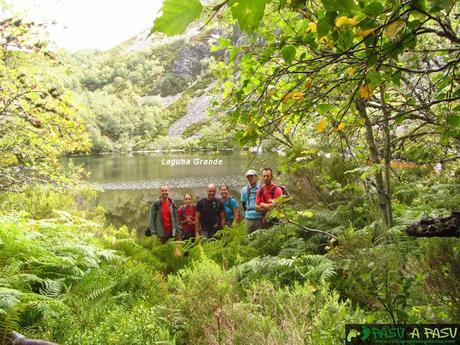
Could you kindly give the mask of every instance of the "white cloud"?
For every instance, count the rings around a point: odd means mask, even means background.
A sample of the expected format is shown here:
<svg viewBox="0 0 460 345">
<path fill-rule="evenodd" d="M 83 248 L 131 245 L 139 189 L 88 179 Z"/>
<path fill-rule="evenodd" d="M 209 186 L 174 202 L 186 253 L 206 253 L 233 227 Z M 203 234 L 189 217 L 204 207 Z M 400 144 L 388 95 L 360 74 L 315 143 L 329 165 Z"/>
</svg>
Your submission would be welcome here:
<svg viewBox="0 0 460 345">
<path fill-rule="evenodd" d="M 47 25 L 52 40 L 59 46 L 73 51 L 88 48 L 94 48 L 103 50 L 108 49 L 152 26 L 154 19 L 157 15 L 163 0 L 132 0 L 126 1 L 112 0 L 14 0 L 13 8 L 23 13 L 27 13 L 29 19 L 55 24 Z"/>
</svg>

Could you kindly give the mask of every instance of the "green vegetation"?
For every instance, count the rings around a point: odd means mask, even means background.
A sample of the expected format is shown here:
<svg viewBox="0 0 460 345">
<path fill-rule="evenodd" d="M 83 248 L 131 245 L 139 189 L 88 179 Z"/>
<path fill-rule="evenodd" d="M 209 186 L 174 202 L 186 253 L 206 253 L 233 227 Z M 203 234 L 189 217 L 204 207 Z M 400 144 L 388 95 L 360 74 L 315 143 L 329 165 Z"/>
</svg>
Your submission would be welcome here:
<svg viewBox="0 0 460 345">
<path fill-rule="evenodd" d="M 410 206 L 401 203 L 395 206 L 395 228 L 384 234 L 372 226 L 357 228 L 340 220 L 340 210 L 328 211 L 321 208 L 305 212 L 295 212 L 294 220 L 305 227 L 314 227 L 320 222 L 325 230 L 335 233 L 336 239 L 332 240 L 324 235 L 303 232 L 301 227 L 286 224 L 259 231 L 247 238 L 244 226 L 223 230 L 216 239 L 193 244 L 188 242 L 161 244 L 154 238 L 142 239 L 126 228 L 104 227 L 103 210 L 94 211 L 92 205 L 93 192 L 83 189 L 76 191 L 54 190 L 46 186 L 18 193 L 2 194 L 0 221 L 0 331 L 16 329 L 30 337 L 46 339 L 63 344 L 152 344 L 160 342 L 175 344 L 206 344 L 221 343 L 244 344 L 251 338 L 251 344 L 300 344 L 342 344 L 345 323 L 359 322 L 378 323 L 456 322 L 460 319 L 457 284 L 459 277 L 460 252 L 457 239 L 409 239 L 400 229 L 417 219 L 425 212 L 444 213 L 444 208 L 425 202 L 431 198 L 421 190 Z M 444 192 L 448 198 L 458 196 L 458 189 Z M 286 205 L 284 209 L 288 213 L 294 210 Z M 25 203 L 33 197 L 37 202 Z M 177 246 L 181 255 L 175 256 Z"/>
<path fill-rule="evenodd" d="M 71 92 L 61 87 L 50 71 L 58 66 L 59 61 L 47 52 L 45 43 L 38 40 L 35 34 L 36 27 L 19 19 L 9 18 L 0 22 L 0 98 L 1 102 L 0 113 L 0 189 L 12 188 L 29 183 L 39 181 L 53 182 L 71 179 L 71 174 L 66 174 L 60 167 L 58 158 L 67 153 L 88 151 L 90 147 L 89 139 Z"/>
<path fill-rule="evenodd" d="M 124 46 L 109 52 L 83 52 L 73 56 L 53 56 L 36 38 L 34 26 L 13 18 L 0 22 L 0 94 L 2 106 L 0 116 L 0 345 L 4 345 L 11 330 L 64 344 L 248 344 L 303 344 L 342 344 L 345 323 L 460 323 L 460 246 L 457 238 L 409 238 L 404 229 L 425 216 L 438 217 L 457 211 L 460 204 L 458 55 L 460 51 L 457 1 L 374 2 L 368 1 L 251 1 L 229 0 L 212 9 L 223 20 L 252 35 L 218 39 L 214 51 L 224 51 L 222 61 L 203 58 L 178 80 L 170 75 L 178 56 L 171 48 L 164 63 L 154 57 L 160 47 L 124 54 Z M 215 239 L 161 244 L 156 239 L 139 236 L 141 229 L 116 228 L 105 224 L 104 209 L 96 205 L 96 191 L 79 185 L 79 171 L 65 171 L 59 164 L 60 156 L 90 150 L 90 136 L 95 151 L 155 148 L 223 149 L 237 145 L 260 145 L 284 152 L 279 168 L 295 198 L 279 200 L 269 216 L 279 218 L 276 226 L 247 235 L 243 224 L 219 232 Z M 202 93 L 211 83 L 210 70 L 221 79 L 214 120 L 200 130 L 203 138 L 167 138 L 167 126 L 183 115 L 190 99 Z M 188 25 L 203 9 L 198 0 L 166 0 L 163 14 L 153 28 L 171 33 Z M 185 54 L 200 56 L 203 42 L 191 41 Z M 161 96 L 179 96 L 165 108 Z M 195 123 L 184 136 L 197 129 Z M 177 41 L 166 46 L 183 45 Z M 172 18 L 184 12 L 186 17 Z"/>
<path fill-rule="evenodd" d="M 187 126 L 182 135 L 184 138 L 188 138 L 192 136 L 197 134 L 201 129 L 210 125 L 210 121 L 208 120 L 204 120 Z"/>
</svg>

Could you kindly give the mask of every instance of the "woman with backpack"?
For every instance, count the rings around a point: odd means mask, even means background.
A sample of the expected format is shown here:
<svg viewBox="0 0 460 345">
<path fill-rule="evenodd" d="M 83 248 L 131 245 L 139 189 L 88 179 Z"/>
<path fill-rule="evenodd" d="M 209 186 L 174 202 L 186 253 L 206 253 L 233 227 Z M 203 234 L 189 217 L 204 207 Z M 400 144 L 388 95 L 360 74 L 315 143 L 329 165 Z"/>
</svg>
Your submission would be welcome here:
<svg viewBox="0 0 460 345">
<path fill-rule="evenodd" d="M 195 204 L 193 204 L 193 196 L 189 193 L 184 194 L 184 203 L 178 210 L 178 214 L 179 220 L 182 230 L 182 239 L 185 240 L 196 237 L 196 232 L 195 225 L 196 215 Z"/>
<path fill-rule="evenodd" d="M 229 189 L 227 185 L 222 185 L 220 188 L 220 192 L 225 209 L 225 222 L 227 226 L 230 226 L 234 223 L 232 222 L 239 223 L 239 210 L 237 201 L 232 197 L 231 197 L 229 193 Z"/>
</svg>

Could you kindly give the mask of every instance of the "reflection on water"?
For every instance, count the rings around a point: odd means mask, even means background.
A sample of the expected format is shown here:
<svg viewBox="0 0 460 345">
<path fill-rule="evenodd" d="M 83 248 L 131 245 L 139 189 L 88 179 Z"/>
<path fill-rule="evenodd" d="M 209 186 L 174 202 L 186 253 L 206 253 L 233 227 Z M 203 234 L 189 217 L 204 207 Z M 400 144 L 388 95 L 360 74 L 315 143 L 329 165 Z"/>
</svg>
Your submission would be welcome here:
<svg viewBox="0 0 460 345">
<path fill-rule="evenodd" d="M 151 203 L 159 197 L 159 186 L 166 184 L 170 186 L 170 197 L 175 200 L 178 205 L 182 205 L 182 198 L 185 193 L 191 193 L 196 200 L 206 195 L 206 187 L 210 182 L 217 185 L 226 184 L 230 187 L 231 195 L 239 199 L 239 192 L 246 181 L 244 177 L 245 171 L 249 168 L 261 171 L 264 166 L 274 167 L 277 159 L 275 154 L 254 155 L 246 152 L 232 152 L 228 153 L 135 153 L 71 157 L 66 162 L 75 165 L 82 165 L 90 174 L 88 180 L 98 185 L 104 191 L 99 194 L 99 203 L 106 208 L 108 221 L 117 226 L 125 224 L 132 228 L 143 230 L 147 225 L 147 220 Z M 220 165 L 203 165 L 203 161 L 209 162 L 210 159 Z"/>
</svg>

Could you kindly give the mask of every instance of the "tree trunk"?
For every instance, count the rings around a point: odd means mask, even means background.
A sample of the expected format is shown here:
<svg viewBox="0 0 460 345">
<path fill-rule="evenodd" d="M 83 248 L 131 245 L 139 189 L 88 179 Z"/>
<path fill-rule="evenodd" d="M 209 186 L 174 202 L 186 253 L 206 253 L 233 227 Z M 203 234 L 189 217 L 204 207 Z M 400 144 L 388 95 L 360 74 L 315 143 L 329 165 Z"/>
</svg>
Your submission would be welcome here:
<svg viewBox="0 0 460 345">
<path fill-rule="evenodd" d="M 39 340 L 26 338 L 26 337 L 21 334 L 14 331 L 11 331 L 8 335 L 6 341 L 6 345 L 10 345 L 8 344 L 15 345 L 59 345 L 55 343 L 43 340 Z"/>
<path fill-rule="evenodd" d="M 366 139 L 371 159 L 374 164 L 380 164 L 381 162 L 378 153 L 377 147 L 375 141 L 371 122 L 367 114 L 365 100 L 360 99 L 355 102 L 360 116 L 364 119 L 365 123 L 366 135 Z M 386 227 L 390 227 L 388 221 L 390 218 L 388 215 L 388 210 L 390 209 L 387 202 L 388 198 L 386 195 L 382 173 L 382 169 L 376 169 L 374 176 L 375 176 L 376 184 L 377 195 L 382 216 L 382 218 Z"/>
<path fill-rule="evenodd" d="M 451 216 L 446 217 L 442 217 L 434 219 L 430 218 L 424 218 L 418 222 L 411 225 L 406 228 L 406 233 L 409 235 L 419 237 L 435 237 L 433 236 L 442 237 L 460 237 L 460 211 L 456 212 L 453 212 Z"/>
<path fill-rule="evenodd" d="M 384 86 L 380 84 L 380 93 L 384 123 L 383 121 L 384 139 L 384 186 L 386 201 L 386 211 L 387 223 L 390 228 L 393 222 L 392 215 L 391 194 L 390 173 L 391 151 L 390 131 L 389 126 L 389 119 L 390 115 L 384 98 Z"/>
</svg>

